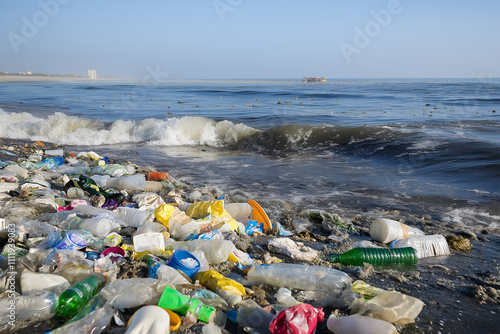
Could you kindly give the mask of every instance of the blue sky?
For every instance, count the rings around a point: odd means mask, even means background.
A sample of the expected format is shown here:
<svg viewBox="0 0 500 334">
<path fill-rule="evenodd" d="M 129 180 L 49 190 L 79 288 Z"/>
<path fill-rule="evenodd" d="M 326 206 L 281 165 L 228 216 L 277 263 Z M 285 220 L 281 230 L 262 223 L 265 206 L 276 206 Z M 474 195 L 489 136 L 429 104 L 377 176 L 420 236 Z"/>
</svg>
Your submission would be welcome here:
<svg viewBox="0 0 500 334">
<path fill-rule="evenodd" d="M 500 1 L 460 1 L 393 0 L 351 1 L 321 0 L 314 1 L 282 0 L 182 0 L 144 1 L 46 0 L 30 1 L 0 1 L 0 71 L 16 72 L 25 71 L 60 74 L 74 73 L 86 76 L 87 69 L 96 69 L 99 75 L 139 79 L 231 79 L 300 78 L 304 76 L 326 76 L 330 78 L 438 78 L 467 77 L 471 78 L 500 77 L 500 19 Z"/>
</svg>

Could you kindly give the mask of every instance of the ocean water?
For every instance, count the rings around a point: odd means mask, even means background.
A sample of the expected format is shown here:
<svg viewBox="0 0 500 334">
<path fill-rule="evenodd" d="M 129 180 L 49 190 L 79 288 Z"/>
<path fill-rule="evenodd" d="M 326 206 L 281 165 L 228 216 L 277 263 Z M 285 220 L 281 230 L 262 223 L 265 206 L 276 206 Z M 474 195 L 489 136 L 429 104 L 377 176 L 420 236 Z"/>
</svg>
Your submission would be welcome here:
<svg viewBox="0 0 500 334">
<path fill-rule="evenodd" d="M 345 215 L 370 214 L 398 210 L 403 217 L 429 215 L 434 221 L 477 232 L 500 233 L 500 79 L 332 80 L 326 84 L 305 85 L 299 80 L 155 82 L 0 83 L 0 137 L 48 141 L 71 146 L 75 150 L 94 150 L 101 154 L 128 159 L 142 165 L 152 165 L 194 184 L 215 186 L 230 196 L 240 195 L 258 200 L 271 210 L 286 210 L 320 209 Z"/>
</svg>

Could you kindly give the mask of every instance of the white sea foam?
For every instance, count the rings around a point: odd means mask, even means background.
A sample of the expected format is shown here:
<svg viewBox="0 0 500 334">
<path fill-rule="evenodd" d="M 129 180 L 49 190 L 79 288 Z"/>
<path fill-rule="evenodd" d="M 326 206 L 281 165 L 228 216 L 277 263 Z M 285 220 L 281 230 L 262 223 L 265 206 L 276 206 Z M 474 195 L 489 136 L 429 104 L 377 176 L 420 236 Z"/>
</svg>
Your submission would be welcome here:
<svg viewBox="0 0 500 334">
<path fill-rule="evenodd" d="M 259 131 L 242 124 L 236 124 L 229 121 L 217 122 L 208 118 L 196 117 L 169 118 L 164 120 L 151 118 L 140 121 L 128 121 L 118 120 L 111 124 L 107 124 L 101 121 L 74 116 L 69 116 L 61 112 L 57 112 L 45 118 L 38 117 L 28 113 L 8 113 L 0 108 L 0 136 L 9 138 L 48 141 L 59 144 L 72 145 L 97 145 L 139 142 L 147 142 L 153 145 L 164 145 L 168 146 L 191 145 L 221 146 L 235 143 L 242 138 L 256 133 Z"/>
<path fill-rule="evenodd" d="M 450 221 L 456 224 L 461 225 L 464 227 L 473 228 L 477 229 L 484 228 L 492 233 L 496 231 L 500 228 L 500 216 L 491 214 L 477 209 L 467 208 L 457 208 L 448 212 L 443 219 L 445 221 Z"/>
</svg>

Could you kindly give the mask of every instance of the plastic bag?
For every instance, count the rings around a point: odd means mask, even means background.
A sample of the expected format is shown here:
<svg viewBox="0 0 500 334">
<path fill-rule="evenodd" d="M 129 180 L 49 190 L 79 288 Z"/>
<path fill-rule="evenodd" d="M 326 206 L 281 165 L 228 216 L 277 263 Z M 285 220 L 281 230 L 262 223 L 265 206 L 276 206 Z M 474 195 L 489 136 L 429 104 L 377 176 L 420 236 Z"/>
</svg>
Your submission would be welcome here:
<svg viewBox="0 0 500 334">
<path fill-rule="evenodd" d="M 238 231 L 238 224 L 224 208 L 224 200 L 216 200 L 214 201 L 203 201 L 194 203 L 189 206 L 186 210 L 186 214 L 191 217 L 196 219 L 205 217 L 210 214 L 223 218 L 224 221 L 229 224 L 230 228 L 234 231 Z"/>
<path fill-rule="evenodd" d="M 244 287 L 239 283 L 231 279 L 225 277 L 221 274 L 213 270 L 209 270 L 205 272 L 199 272 L 195 277 L 195 279 L 200 281 L 200 283 L 210 289 L 211 291 L 216 292 L 218 287 L 221 291 L 222 290 L 230 291 L 241 296 L 246 294 Z"/>
<path fill-rule="evenodd" d="M 192 219 L 185 214 L 177 208 L 172 205 L 168 204 L 162 204 L 153 212 L 157 220 L 159 221 L 169 229 L 169 224 L 170 220 L 174 221 L 178 224 L 183 225 L 189 223 Z"/>
<path fill-rule="evenodd" d="M 315 308 L 309 304 L 300 304 L 283 310 L 274 316 L 270 324 L 269 329 L 273 334 L 310 334 L 315 333 L 316 327 L 318 322 L 322 322 L 324 318 L 324 313 L 322 308 Z"/>
<path fill-rule="evenodd" d="M 422 301 L 416 298 L 394 291 L 381 293 L 372 299 L 361 304 L 361 308 L 359 310 L 359 301 L 362 299 L 358 299 L 349 306 L 353 313 L 386 321 L 394 324 L 403 326 L 410 323 L 414 323 L 416 318 L 420 313 L 424 305 Z"/>
<path fill-rule="evenodd" d="M 306 246 L 299 247 L 297 243 L 292 240 L 288 238 L 276 238 L 271 240 L 268 244 L 268 248 L 273 252 L 279 253 L 290 257 L 302 260 L 311 261 L 318 258 L 318 252 Z"/>
</svg>

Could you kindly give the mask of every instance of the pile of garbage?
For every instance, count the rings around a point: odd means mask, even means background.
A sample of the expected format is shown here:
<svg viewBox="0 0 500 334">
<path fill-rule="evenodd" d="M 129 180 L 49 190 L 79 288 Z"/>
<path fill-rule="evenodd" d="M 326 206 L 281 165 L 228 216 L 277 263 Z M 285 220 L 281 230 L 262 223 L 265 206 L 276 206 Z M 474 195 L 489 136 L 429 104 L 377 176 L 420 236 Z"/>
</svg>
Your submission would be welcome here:
<svg viewBox="0 0 500 334">
<path fill-rule="evenodd" d="M 60 149 L 41 149 L 18 161 L 0 161 L 0 216 L 1 258 L 0 332 L 65 333 L 230 333 L 246 331 L 252 333 L 313 333 L 319 328 L 336 333 L 395 333 L 404 326 L 414 322 L 424 306 L 421 300 L 400 292 L 381 289 L 359 280 L 353 281 L 344 268 L 372 265 L 414 266 L 421 257 L 451 254 L 446 239 L 439 235 L 426 236 L 419 230 L 386 218 L 376 219 L 371 226 L 370 235 L 374 241 L 337 249 L 340 254 L 328 254 L 306 246 L 299 240 L 314 240 L 319 237 L 308 230 L 312 220 L 321 218 L 325 229 L 348 237 L 357 233 L 355 225 L 342 217 L 324 213 L 310 213 L 310 220 L 296 217 L 285 227 L 275 219 L 270 219 L 263 208 L 254 200 L 235 202 L 211 187 L 193 188 L 172 176 L 149 167 L 138 167 L 128 162 L 116 163 L 93 152 L 67 153 Z M 333 232 L 329 238 L 339 239 Z"/>
</svg>

